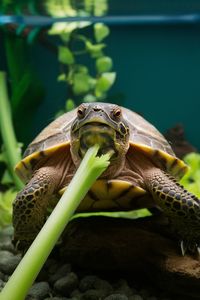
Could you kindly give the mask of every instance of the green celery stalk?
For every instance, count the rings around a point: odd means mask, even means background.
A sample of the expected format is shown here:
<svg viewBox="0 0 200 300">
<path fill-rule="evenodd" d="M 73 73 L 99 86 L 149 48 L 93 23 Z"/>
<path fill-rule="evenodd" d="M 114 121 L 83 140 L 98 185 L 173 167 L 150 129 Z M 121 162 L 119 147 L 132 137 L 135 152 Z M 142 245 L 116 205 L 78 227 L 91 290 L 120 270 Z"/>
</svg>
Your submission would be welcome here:
<svg viewBox="0 0 200 300">
<path fill-rule="evenodd" d="M 5 149 L 7 160 L 8 168 L 11 175 L 16 186 L 19 190 L 23 187 L 23 184 L 17 176 L 14 171 L 14 166 L 21 160 L 21 156 L 15 135 L 13 126 L 12 122 L 11 111 L 9 106 L 9 102 L 8 97 L 6 85 L 6 77 L 5 72 L 0 72 L 0 130 L 2 137 L 3 142 Z"/>
<path fill-rule="evenodd" d="M 78 206 L 92 185 L 105 169 L 108 167 L 110 155 L 107 154 L 100 157 L 96 157 L 99 147 L 97 144 L 88 150 L 71 182 L 43 227 L 18 266 L 3 289 L 0 295 L 0 300 L 11 300 L 15 299 L 20 300 L 24 299 L 28 291 L 38 274 L 59 237 L 75 211 Z"/>
</svg>

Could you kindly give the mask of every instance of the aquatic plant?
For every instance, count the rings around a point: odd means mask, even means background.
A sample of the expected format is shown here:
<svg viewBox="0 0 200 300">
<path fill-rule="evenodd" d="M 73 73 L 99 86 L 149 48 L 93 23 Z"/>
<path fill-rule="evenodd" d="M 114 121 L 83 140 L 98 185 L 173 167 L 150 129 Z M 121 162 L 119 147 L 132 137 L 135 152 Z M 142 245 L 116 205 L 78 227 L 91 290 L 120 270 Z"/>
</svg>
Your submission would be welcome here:
<svg viewBox="0 0 200 300">
<path fill-rule="evenodd" d="M 58 36 L 60 39 L 58 47 L 58 60 L 61 65 L 61 71 L 58 80 L 67 84 L 68 94 L 68 98 L 65 106 L 57 115 L 70 110 L 81 101 L 82 102 L 86 102 L 101 101 L 107 97 L 107 93 L 115 81 L 116 77 L 116 73 L 112 71 L 113 63 L 112 58 L 108 56 L 104 53 L 104 49 L 106 48 L 105 39 L 110 33 L 109 27 L 102 23 L 97 23 L 93 24 L 87 21 L 81 21 L 77 22 L 64 22 L 54 23 L 50 30 L 48 31 L 49 35 Z M 46 8 L 49 14 L 54 17 L 62 17 L 67 16 L 71 17 L 78 16 L 88 16 L 92 15 L 97 16 L 101 16 L 105 14 L 108 8 L 107 2 L 106 0 L 100 1 L 85 1 L 80 8 L 73 5 L 70 1 L 66 1 L 62 6 L 54 1 L 50 0 L 46 2 Z"/>
<path fill-rule="evenodd" d="M 11 224 L 12 220 L 12 204 L 13 200 L 16 196 L 17 195 L 17 191 L 15 189 L 11 188 L 3 192 L 0 192 L 0 228 L 5 227 Z"/>
<path fill-rule="evenodd" d="M 83 159 L 76 173 L 71 182 L 43 227 L 27 252 L 2 291 L 0 295 L 0 300 L 12 300 L 14 299 L 23 300 L 32 284 L 58 239 L 79 204 L 95 181 L 108 166 L 110 156 L 106 154 L 99 157 L 96 156 L 100 146 L 96 145 L 89 149 Z"/>
<path fill-rule="evenodd" d="M 188 190 L 192 193 L 199 197 L 200 197 L 200 154 L 198 153 L 188 153 L 184 158 L 184 160 L 189 167 L 190 167 L 188 172 L 186 174 L 181 180 L 180 183 Z"/>
<path fill-rule="evenodd" d="M 14 171 L 14 167 L 16 164 L 21 158 L 21 153 L 19 144 L 17 142 L 14 131 L 14 127 L 13 127 L 11 111 L 10 104 L 8 98 L 8 96 L 6 84 L 6 76 L 4 72 L 0 72 L 0 108 L 1 106 L 0 113 L 0 130 L 3 142 L 4 148 L 2 153 L 1 154 L 1 161 L 7 162 L 6 163 L 7 167 L 14 183 L 15 183 L 16 188 L 21 189 L 23 185 L 19 178 L 17 176 Z"/>
</svg>

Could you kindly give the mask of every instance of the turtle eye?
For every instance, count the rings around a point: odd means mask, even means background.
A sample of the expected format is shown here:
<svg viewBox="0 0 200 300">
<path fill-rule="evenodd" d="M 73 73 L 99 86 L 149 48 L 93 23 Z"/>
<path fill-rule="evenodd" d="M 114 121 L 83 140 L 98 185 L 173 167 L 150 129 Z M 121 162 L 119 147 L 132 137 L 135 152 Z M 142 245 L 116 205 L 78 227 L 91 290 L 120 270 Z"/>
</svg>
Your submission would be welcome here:
<svg viewBox="0 0 200 300">
<path fill-rule="evenodd" d="M 112 113 L 112 115 L 115 119 L 119 119 L 121 117 L 122 113 L 121 109 L 119 108 L 115 108 Z"/>
<path fill-rule="evenodd" d="M 77 115 L 79 119 L 80 119 L 84 118 L 86 109 L 84 106 L 80 106 L 77 110 Z"/>
</svg>

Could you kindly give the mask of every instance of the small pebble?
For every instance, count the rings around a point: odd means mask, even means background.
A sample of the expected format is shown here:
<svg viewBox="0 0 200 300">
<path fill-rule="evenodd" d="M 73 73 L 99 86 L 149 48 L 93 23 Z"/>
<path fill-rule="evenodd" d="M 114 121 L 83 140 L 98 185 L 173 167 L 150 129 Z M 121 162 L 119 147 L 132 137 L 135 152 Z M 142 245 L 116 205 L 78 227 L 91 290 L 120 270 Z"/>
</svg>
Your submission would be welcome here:
<svg viewBox="0 0 200 300">
<path fill-rule="evenodd" d="M 113 291 L 113 289 L 111 285 L 108 281 L 98 278 L 94 281 L 94 289 L 99 290 L 103 290 L 105 295 L 106 296 L 112 293 Z"/>
<path fill-rule="evenodd" d="M 4 280 L 5 278 L 5 277 L 4 273 L 0 271 L 0 279 Z"/>
<path fill-rule="evenodd" d="M 55 289 L 65 296 L 70 294 L 73 290 L 77 288 L 78 284 L 78 278 L 77 276 L 73 271 L 66 276 L 59 279 L 55 282 L 54 287 Z"/>
<path fill-rule="evenodd" d="M 1 278 L 0 281 L 0 290 L 4 287 L 5 283 Z"/>
<path fill-rule="evenodd" d="M 149 296 L 149 292 L 145 289 L 141 289 L 139 292 L 139 293 L 143 298 L 147 298 Z"/>
<path fill-rule="evenodd" d="M 70 298 L 62 297 L 52 297 L 48 298 L 43 299 L 45 300 L 67 300 Z"/>
<path fill-rule="evenodd" d="M 31 297 L 40 299 L 44 299 L 44 297 L 48 295 L 50 292 L 50 288 L 48 282 L 36 282 L 38 283 L 34 283 L 32 287 L 30 289 L 28 293 L 29 298 Z"/>
<path fill-rule="evenodd" d="M 70 295 L 71 299 L 72 298 L 80 299 L 82 295 L 82 294 L 79 289 L 75 289 L 75 291 L 74 289 Z"/>
<path fill-rule="evenodd" d="M 117 294 L 112 294 L 105 298 L 104 300 L 128 300 L 129 299 L 126 295 L 120 294 L 115 293 Z"/>
<path fill-rule="evenodd" d="M 90 289 L 90 290 L 85 291 L 81 298 L 81 300 L 96 300 L 103 299 L 105 298 L 105 294 L 103 290 Z"/>
<path fill-rule="evenodd" d="M 10 239 L 6 242 L 2 242 L 4 243 L 0 242 L 0 250 L 5 250 L 10 252 L 15 253 L 15 251 L 14 246 L 10 243 Z"/>
<path fill-rule="evenodd" d="M 85 291 L 89 289 L 92 289 L 94 286 L 95 281 L 99 279 L 97 276 L 93 275 L 88 275 L 84 277 L 83 277 L 80 282 L 79 287 L 80 290 L 84 292 Z"/>
<path fill-rule="evenodd" d="M 7 274 L 12 274 L 16 267 L 19 263 L 21 259 L 21 256 L 19 255 L 14 255 L 10 252 L 5 250 L 1 250 L 0 253 L 0 271 Z"/>
<path fill-rule="evenodd" d="M 144 300 L 144 298 L 140 295 L 136 295 L 138 294 L 132 296 L 128 299 L 131 300 Z"/>
<path fill-rule="evenodd" d="M 115 292 L 119 293 L 120 294 L 125 294 L 127 297 L 131 297 L 129 296 L 133 295 L 132 289 L 129 286 L 126 280 L 122 279 L 120 279 L 115 285 L 116 289 L 115 287 Z"/>
<path fill-rule="evenodd" d="M 12 226 L 8 226 L 6 227 L 2 229 L 1 228 L 0 235 L 0 241 L 3 241 L 4 236 L 6 239 L 9 238 L 11 242 L 11 240 L 13 235 L 14 230 Z"/>
<path fill-rule="evenodd" d="M 59 268 L 57 270 L 54 274 L 50 275 L 49 278 L 50 283 L 54 283 L 55 282 L 59 279 L 63 277 L 64 277 L 71 272 L 71 266 L 69 264 L 65 264 L 63 265 Z"/>
</svg>

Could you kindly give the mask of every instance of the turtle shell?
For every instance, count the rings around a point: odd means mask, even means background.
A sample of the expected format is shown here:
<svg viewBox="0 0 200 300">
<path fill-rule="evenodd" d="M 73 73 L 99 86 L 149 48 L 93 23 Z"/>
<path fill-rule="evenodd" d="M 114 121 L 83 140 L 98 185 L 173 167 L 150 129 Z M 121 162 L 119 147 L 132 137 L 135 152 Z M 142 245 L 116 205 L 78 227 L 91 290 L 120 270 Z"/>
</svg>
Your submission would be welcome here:
<svg viewBox="0 0 200 300">
<path fill-rule="evenodd" d="M 161 133 L 152 125 L 142 117 L 136 113 L 128 109 L 121 107 L 123 116 L 129 124 L 130 136 L 130 147 L 137 148 L 150 158 L 155 164 L 157 166 L 168 172 L 178 178 L 182 177 L 188 169 L 184 162 L 176 157 L 170 145 Z M 45 157 L 53 154 L 58 149 L 62 148 L 69 151 L 70 145 L 70 131 L 71 125 L 76 116 L 76 110 L 64 114 L 48 125 L 32 142 L 25 151 L 23 158 L 16 166 L 16 172 L 23 182 L 27 182 L 31 178 L 32 172 L 37 162 Z M 104 110 L 113 104 L 97 103 L 104 106 Z"/>
</svg>

